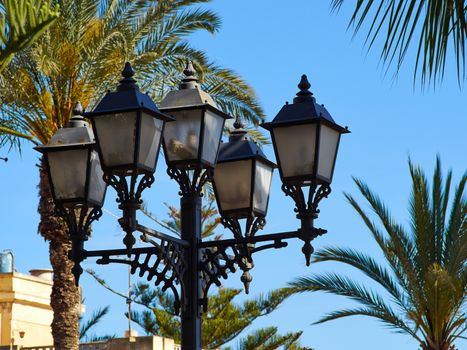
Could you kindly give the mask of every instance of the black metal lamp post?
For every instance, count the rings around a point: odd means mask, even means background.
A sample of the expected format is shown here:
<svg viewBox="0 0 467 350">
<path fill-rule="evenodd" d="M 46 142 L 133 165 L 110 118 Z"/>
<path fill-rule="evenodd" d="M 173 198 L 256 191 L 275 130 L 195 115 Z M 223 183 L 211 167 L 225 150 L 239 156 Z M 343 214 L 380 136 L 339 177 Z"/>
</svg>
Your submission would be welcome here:
<svg viewBox="0 0 467 350">
<path fill-rule="evenodd" d="M 136 229 L 136 211 L 140 208 L 142 191 L 152 185 L 164 127 L 166 121 L 172 121 L 172 118 L 162 113 L 148 95 L 141 93 L 138 86 L 133 78 L 134 72 L 128 61 L 122 73 L 123 77 L 115 92 L 108 92 L 92 112 L 85 114 L 91 121 L 98 145 L 98 150 L 104 173 L 104 180 L 117 191 L 119 204 L 119 208 L 123 210 L 123 216 L 119 223 L 127 234 L 123 240 L 129 255 L 136 241 L 132 234 Z"/>
<path fill-rule="evenodd" d="M 258 230 L 264 227 L 268 204 L 273 172 L 276 165 L 266 158 L 259 146 L 246 138 L 247 132 L 242 130 L 243 126 L 239 118 L 234 123 L 235 130 L 230 133 L 229 142 L 222 144 L 213 181 L 213 185 L 222 224 L 230 229 L 237 240 L 254 237 Z M 245 287 L 245 292 L 249 294 L 249 288 L 252 278 L 249 272 L 253 267 L 252 254 L 256 251 L 254 242 L 236 245 L 237 254 L 242 259 L 237 259 L 237 263 L 243 272 L 241 279 Z M 244 234 L 239 219 L 246 219 Z"/>
<path fill-rule="evenodd" d="M 294 199 L 301 228 L 295 231 L 256 235 L 259 230 L 264 228 L 273 173 L 275 164 L 267 159 L 259 147 L 249 140 L 238 118 L 228 142 L 220 143 L 225 121 L 229 116 L 219 110 L 211 97 L 200 89 L 193 66 L 189 62 L 179 90 L 173 91 L 162 101 L 160 111 L 148 97 L 139 92 L 130 65 L 126 64 L 123 73 L 124 77 L 115 93 L 108 93 L 92 113 L 87 114 L 92 120 L 105 181 L 116 190 L 123 216 L 119 221 L 126 233 L 124 241 L 126 249 L 86 251 L 83 247 L 83 238 L 73 240 L 74 224 L 68 220 L 74 250 L 80 253 L 71 255 L 77 272 L 81 269 L 79 265 L 84 258 L 97 257 L 97 264 L 119 263 L 130 265 L 132 274 L 138 271 L 141 278 L 145 273 L 148 280 L 155 278 L 155 285 L 161 285 L 163 291 L 170 289 L 174 295 L 175 311 L 181 312 L 182 334 L 182 350 L 201 350 L 201 309 L 207 310 L 209 288 L 239 268 L 243 271 L 241 279 L 247 292 L 252 279 L 249 272 L 253 267 L 252 254 L 271 248 L 287 247 L 286 239 L 299 238 L 305 242 L 303 250 L 308 265 L 312 251 L 311 240 L 327 231 L 314 228 L 313 223 L 319 212 L 318 207 L 320 200 L 329 194 L 340 135 L 349 131 L 335 124 L 323 106 L 316 105 L 305 76 L 299 84 L 300 90 L 292 105 L 285 105 L 273 122 L 262 125 L 271 131 L 284 191 Z M 181 198 L 181 239 L 157 231 L 140 225 L 136 218 L 142 191 L 152 184 L 162 134 L 169 177 L 179 182 Z M 54 157 L 58 146 L 51 144 L 38 150 L 46 154 L 55 200 L 59 208 L 71 208 L 59 213 L 65 217 L 79 207 L 92 208 L 95 215 L 86 220 L 86 231 L 92 221 L 98 218 L 103 199 L 91 202 L 89 180 L 73 181 L 75 174 L 98 174 L 97 157 L 88 156 L 88 161 L 66 162 L 72 157 Z M 213 241 L 201 241 L 201 199 L 203 186 L 212 180 L 223 225 L 233 233 L 233 238 Z M 59 148 L 65 150 L 74 149 L 76 141 L 71 138 L 63 138 Z M 149 243 L 148 247 L 134 247 L 133 231 L 140 231 L 142 242 Z M 87 154 L 94 154 L 92 137 L 88 136 L 80 148 L 91 147 Z M 306 187 L 310 188 L 307 202 L 302 189 Z M 67 129 L 61 129 L 53 140 L 64 134 Z M 61 165 L 62 172 L 57 175 L 57 164 Z M 63 198 L 60 191 L 73 194 Z M 245 220 L 245 228 L 241 227 L 240 220 Z M 101 180 L 99 188 L 106 188 Z M 78 282 L 79 272 L 75 276 Z"/>
<path fill-rule="evenodd" d="M 35 149 L 44 154 L 46 165 L 48 169 L 49 181 L 55 205 L 60 214 L 66 219 L 69 228 L 72 245 L 71 257 L 75 264 L 72 270 L 77 284 L 82 271 L 79 264 L 84 258 L 84 242 L 88 237 L 90 224 L 102 215 L 101 208 L 104 202 L 106 190 L 106 184 L 103 179 L 103 174 L 99 158 L 96 149 L 93 132 L 82 116 L 83 111 L 79 102 L 73 111 L 73 115 L 67 127 L 58 130 L 47 144 Z"/>
<path fill-rule="evenodd" d="M 297 218 L 301 220 L 300 238 L 305 242 L 302 250 L 305 255 L 307 265 L 311 264 L 310 259 L 313 249 L 310 242 L 319 235 L 326 233 L 325 230 L 315 228 L 313 222 L 319 214 L 318 205 L 321 199 L 327 197 L 331 191 L 330 185 L 332 178 L 341 134 L 350 132 L 336 123 L 323 105 L 318 104 L 309 89 L 310 85 L 306 75 L 303 75 L 298 86 L 300 90 L 292 103 L 284 105 L 272 122 L 264 123 L 263 127 L 270 131 L 274 147 L 275 154 L 279 164 L 279 169 L 282 182 L 282 189 L 286 195 L 292 197 L 296 205 Z M 304 188 L 309 187 L 308 196 L 305 200 Z"/>
</svg>

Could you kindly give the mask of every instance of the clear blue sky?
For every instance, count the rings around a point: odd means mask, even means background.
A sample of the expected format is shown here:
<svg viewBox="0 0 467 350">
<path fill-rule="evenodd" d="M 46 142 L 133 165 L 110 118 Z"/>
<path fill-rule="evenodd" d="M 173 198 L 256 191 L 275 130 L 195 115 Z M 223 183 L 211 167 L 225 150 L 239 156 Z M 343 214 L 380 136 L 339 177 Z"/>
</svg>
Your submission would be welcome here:
<svg viewBox="0 0 467 350">
<path fill-rule="evenodd" d="M 437 153 L 441 156 L 445 170 L 452 167 L 457 181 L 466 168 L 467 124 L 465 92 L 459 89 L 455 76 L 455 66 L 448 67 L 444 83 L 435 90 L 412 86 L 412 66 L 408 63 L 396 81 L 383 74 L 377 52 L 366 53 L 361 35 L 352 41 L 352 34 L 346 31 L 349 7 L 338 14 L 330 13 L 329 1 L 290 0 L 286 2 L 259 0 L 217 0 L 208 6 L 218 12 L 223 20 L 223 28 L 215 36 L 200 34 L 192 37 L 195 46 L 208 52 L 209 56 L 219 64 L 233 69 L 244 77 L 256 90 L 270 121 L 286 100 L 292 101 L 301 74 L 308 74 L 317 102 L 324 103 L 337 122 L 349 126 L 352 133 L 342 138 L 331 196 L 322 202 L 318 225 L 330 231 L 327 235 L 316 240 L 315 247 L 335 245 L 357 248 L 380 257 L 373 241 L 360 220 L 344 199 L 343 191 L 357 194 L 351 176 L 363 178 L 386 202 L 397 219 L 406 224 L 410 182 L 407 165 L 409 156 L 431 175 Z M 310 325 L 326 312 L 353 304 L 342 298 L 320 294 L 305 294 L 292 297 L 270 316 L 257 321 L 249 330 L 262 326 L 277 325 L 281 333 L 303 329 L 302 344 L 321 350 L 354 349 L 365 350 L 416 349 L 417 345 L 407 336 L 395 334 L 374 320 L 361 317 L 336 321 L 322 325 Z M 10 152 L 8 164 L 0 163 L 0 182 L 3 186 L 0 202 L 2 228 L 0 249 L 11 249 L 15 252 L 16 269 L 22 273 L 34 268 L 49 266 L 47 246 L 37 234 L 37 154 L 25 143 L 22 157 Z M 255 295 L 284 285 L 293 278 L 321 271 L 345 272 L 362 281 L 368 281 L 353 270 L 332 264 L 321 264 L 305 268 L 300 242 L 292 242 L 286 249 L 264 252 L 256 257 L 251 294 Z M 122 334 L 127 325 L 123 315 L 126 305 L 124 301 L 106 291 L 88 276 L 84 276 L 81 283 L 88 316 L 99 306 L 111 305 L 111 314 L 99 325 L 98 332 Z M 293 202 L 282 194 L 277 173 L 273 185 L 266 233 L 295 229 L 299 225 L 292 212 Z M 165 214 L 164 202 L 178 204 L 177 189 L 165 174 L 165 164 L 160 161 L 154 186 L 143 194 L 151 210 L 161 219 Z M 101 249 L 105 247 L 121 247 L 122 234 L 115 219 L 107 214 L 99 221 L 87 249 Z M 83 265 L 94 269 L 118 290 L 126 291 L 126 269 L 122 267 L 100 267 L 89 261 Z M 117 214 L 114 193 L 109 191 L 105 208 Z M 240 287 L 238 274 L 230 277 L 225 286 Z M 458 342 L 459 350 L 467 345 Z"/>
</svg>

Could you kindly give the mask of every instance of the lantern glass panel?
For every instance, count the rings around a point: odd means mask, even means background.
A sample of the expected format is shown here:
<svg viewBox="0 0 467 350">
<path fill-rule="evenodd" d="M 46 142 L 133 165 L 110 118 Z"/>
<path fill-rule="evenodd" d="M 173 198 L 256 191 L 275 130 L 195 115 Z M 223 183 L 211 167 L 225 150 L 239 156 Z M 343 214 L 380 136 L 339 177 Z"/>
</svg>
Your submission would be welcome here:
<svg viewBox="0 0 467 350">
<path fill-rule="evenodd" d="M 331 183 L 335 159 L 337 154 L 337 150 L 340 137 L 340 133 L 337 131 L 325 125 L 321 125 L 320 139 L 319 154 L 318 166 L 318 170 L 317 174 L 322 177 Z"/>
<path fill-rule="evenodd" d="M 88 163 L 89 149 L 73 149 L 75 150 L 56 151 L 52 151 L 47 154 L 51 179 L 56 199 L 61 200 L 65 200 L 79 198 L 84 199 L 85 196 L 87 161 Z"/>
<path fill-rule="evenodd" d="M 164 138 L 167 160 L 172 161 L 189 160 L 198 159 L 199 142 L 201 125 L 202 109 L 191 110 L 168 112 L 177 120 L 166 124 L 164 131 Z"/>
<path fill-rule="evenodd" d="M 139 149 L 139 157 L 138 161 L 139 165 L 149 169 L 150 170 L 155 170 L 157 155 L 160 148 L 161 135 L 164 123 L 162 120 L 153 117 L 145 113 L 142 113 L 141 118 L 140 140 Z"/>
<path fill-rule="evenodd" d="M 253 201 L 253 205 L 254 209 L 266 214 L 266 212 L 269 196 L 273 172 L 273 168 L 261 162 L 257 161 L 256 163 L 255 176 L 255 185 Z"/>
<path fill-rule="evenodd" d="M 215 186 L 221 210 L 224 211 L 229 210 L 249 208 L 250 204 L 251 192 L 252 160 L 241 160 L 241 161 L 218 163 L 216 167 L 214 178 Z"/>
<path fill-rule="evenodd" d="M 316 133 L 316 124 L 299 125 L 284 127 L 275 127 L 273 131 L 275 146 L 278 154 L 277 155 L 282 174 L 285 178 L 298 176 L 309 175 L 313 173 L 315 155 Z"/>
<path fill-rule="evenodd" d="M 136 133 L 136 122 L 137 114 L 136 110 L 131 112 L 120 113 L 98 116 L 94 118 L 95 129 L 103 158 L 104 167 L 111 167 L 132 164 L 134 163 L 135 137 Z"/>
<path fill-rule="evenodd" d="M 203 140 L 203 144 L 202 153 L 203 151 L 202 159 L 210 164 L 215 165 L 219 147 L 220 143 L 221 133 L 222 133 L 225 120 L 224 118 L 216 114 L 211 111 L 207 110 L 205 113 L 205 120 Z"/>
<path fill-rule="evenodd" d="M 92 151 L 90 158 L 90 177 L 88 198 L 90 202 L 102 205 L 104 198 L 106 190 L 106 185 L 103 179 L 103 173 L 98 155 L 96 151 Z"/>
</svg>

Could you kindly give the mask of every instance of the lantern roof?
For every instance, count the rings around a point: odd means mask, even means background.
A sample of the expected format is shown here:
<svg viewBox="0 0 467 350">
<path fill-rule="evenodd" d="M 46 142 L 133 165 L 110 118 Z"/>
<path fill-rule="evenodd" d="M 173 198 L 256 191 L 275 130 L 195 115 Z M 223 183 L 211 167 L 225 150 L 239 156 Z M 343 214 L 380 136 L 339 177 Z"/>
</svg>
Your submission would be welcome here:
<svg viewBox="0 0 467 350">
<path fill-rule="evenodd" d="M 69 122 L 67 127 L 61 128 L 56 131 L 47 144 L 34 148 L 43 153 L 46 149 L 56 149 L 64 147 L 71 147 L 76 146 L 76 147 L 92 145 L 96 144 L 93 132 L 89 125 L 85 120 L 83 116 L 83 109 L 79 101 L 72 112 L 72 117 Z"/>
<path fill-rule="evenodd" d="M 221 111 L 220 111 L 214 99 L 206 92 L 202 90 L 195 70 L 191 61 L 187 61 L 186 67 L 183 72 L 185 76 L 179 85 L 179 89 L 171 91 L 167 94 L 165 98 L 161 101 L 160 106 L 161 110 L 167 111 L 176 109 L 180 109 L 198 107 L 205 107 L 208 109 L 214 110 L 226 118 L 226 119 L 231 117 Z"/>
<path fill-rule="evenodd" d="M 346 129 L 336 124 L 334 120 L 323 104 L 318 104 L 312 92 L 309 90 L 311 86 L 306 75 L 303 74 L 298 85 L 299 91 L 294 99 L 292 104 L 286 103 L 271 122 L 260 125 L 269 130 L 274 126 L 303 124 L 306 123 L 321 121 L 337 129 L 343 133 L 349 132 Z"/>
<path fill-rule="evenodd" d="M 133 77 L 135 74 L 129 62 L 126 62 L 122 73 L 123 79 L 120 81 L 116 91 L 108 91 L 103 98 L 92 112 L 86 114 L 86 116 L 92 117 L 97 115 L 110 114 L 114 113 L 141 110 L 150 115 L 166 121 L 171 121 L 173 118 L 161 112 L 148 94 L 141 93 L 138 85 Z"/>
<path fill-rule="evenodd" d="M 237 160 L 258 159 L 271 166 L 272 167 L 277 168 L 276 164 L 269 160 L 259 146 L 254 142 L 246 138 L 247 132 L 243 128 L 243 124 L 237 116 L 234 126 L 235 129 L 230 133 L 229 142 L 221 143 L 217 163 L 219 163 Z"/>
</svg>

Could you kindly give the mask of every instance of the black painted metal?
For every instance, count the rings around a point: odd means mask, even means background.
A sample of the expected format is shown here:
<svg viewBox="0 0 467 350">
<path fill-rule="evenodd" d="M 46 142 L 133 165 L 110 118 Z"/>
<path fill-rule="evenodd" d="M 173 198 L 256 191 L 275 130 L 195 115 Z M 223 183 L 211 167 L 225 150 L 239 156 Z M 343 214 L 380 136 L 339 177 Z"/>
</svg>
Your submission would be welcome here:
<svg viewBox="0 0 467 350">
<path fill-rule="evenodd" d="M 69 253 L 69 257 L 74 263 L 72 270 L 75 280 L 77 286 L 79 283 L 79 279 L 83 271 L 83 270 L 80 264 L 86 257 L 86 253 L 84 249 L 84 243 L 89 237 L 91 224 L 102 216 L 102 211 L 100 207 L 89 207 L 85 206 L 78 208 L 69 208 L 59 204 L 55 208 L 59 215 L 66 220 L 69 231 L 69 236 L 72 243 L 72 247 Z"/>
<path fill-rule="evenodd" d="M 303 187 L 299 185 L 291 185 L 283 184 L 282 189 L 286 196 L 290 196 L 294 201 L 296 206 L 294 210 L 297 214 L 297 218 L 300 220 L 301 224 L 299 231 L 299 238 L 305 242 L 301 250 L 305 256 L 307 266 L 310 265 L 311 254 L 315 251 L 310 242 L 317 237 L 326 233 L 326 230 L 317 228 L 314 227 L 314 220 L 318 217 L 319 211 L 318 207 L 319 203 L 323 198 L 327 198 L 331 191 L 330 185 L 325 183 L 319 184 L 313 182 L 309 187 L 309 191 L 307 201 L 304 196 Z"/>
<path fill-rule="evenodd" d="M 200 303 L 201 297 L 201 275 L 199 270 L 200 260 L 200 254 L 199 245 L 201 241 L 201 196 L 197 192 L 190 195 L 181 197 L 181 238 L 189 243 L 192 248 L 183 250 L 183 256 L 186 263 L 186 268 L 182 277 L 182 292 L 183 300 L 181 318 L 182 322 L 182 350 L 201 350 L 201 307 Z"/>
<path fill-rule="evenodd" d="M 107 173 L 104 174 L 104 181 L 115 189 L 117 193 L 117 197 L 116 201 L 119 203 L 119 207 L 123 212 L 123 217 L 118 221 L 126 234 L 123 240 L 123 242 L 127 248 L 127 255 L 130 256 L 133 245 L 136 243 L 136 239 L 133 237 L 133 233 L 136 229 L 137 222 L 136 217 L 137 210 L 140 209 L 142 203 L 141 196 L 144 189 L 151 187 L 155 179 L 153 173 L 149 171 L 144 173 L 140 179 L 138 173 L 132 173 L 127 177 L 125 173 L 116 175 L 114 174 L 110 175 Z"/>
</svg>

